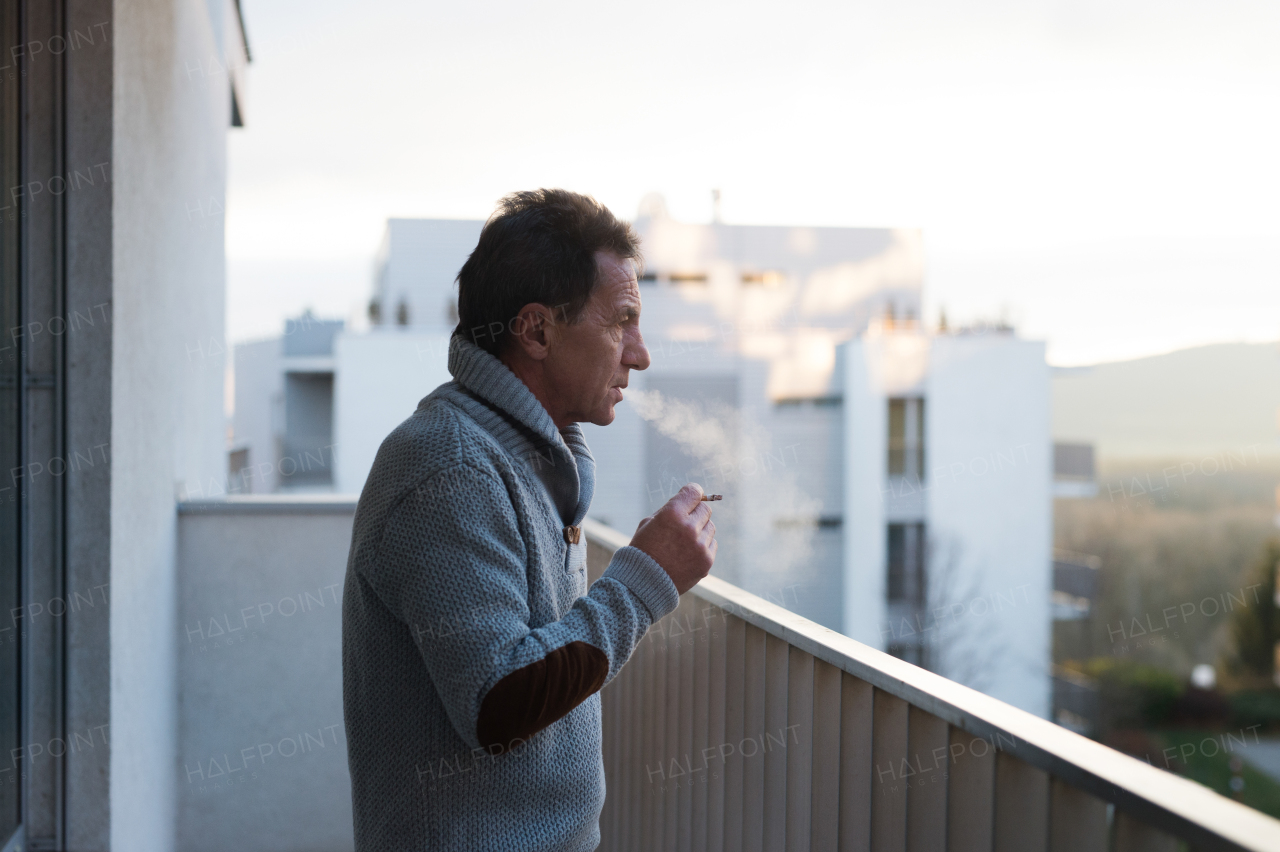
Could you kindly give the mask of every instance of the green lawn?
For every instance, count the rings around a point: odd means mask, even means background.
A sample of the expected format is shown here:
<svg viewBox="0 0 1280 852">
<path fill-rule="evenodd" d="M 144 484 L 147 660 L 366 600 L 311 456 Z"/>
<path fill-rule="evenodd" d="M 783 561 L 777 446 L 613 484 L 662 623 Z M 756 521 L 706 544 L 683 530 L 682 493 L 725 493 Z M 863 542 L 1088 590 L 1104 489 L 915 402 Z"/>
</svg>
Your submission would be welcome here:
<svg viewBox="0 0 1280 852">
<path fill-rule="evenodd" d="M 1152 754 L 1152 761 L 1163 768 L 1169 768 L 1190 779 L 1198 782 L 1229 798 L 1236 798 L 1244 804 L 1280 819 L 1280 783 L 1253 768 L 1247 761 L 1246 753 L 1239 746 L 1239 735 L 1233 744 L 1223 734 L 1200 730 L 1174 730 L 1150 731 L 1153 738 L 1161 740 L 1164 747 L 1173 750 L 1178 756 L 1169 761 L 1169 766 L 1165 767 L 1163 758 Z M 1236 755 L 1246 759 L 1241 774 L 1245 782 L 1244 790 L 1238 795 L 1231 791 L 1229 784 L 1232 774 L 1229 764 L 1231 758 Z M 1234 745 L 1234 751 L 1225 749 L 1223 744 Z M 1245 735 L 1251 743 L 1254 735 L 1250 732 Z M 1184 763 L 1181 758 L 1183 752 L 1187 755 Z M 1183 748 L 1184 744 L 1195 748 Z"/>
</svg>

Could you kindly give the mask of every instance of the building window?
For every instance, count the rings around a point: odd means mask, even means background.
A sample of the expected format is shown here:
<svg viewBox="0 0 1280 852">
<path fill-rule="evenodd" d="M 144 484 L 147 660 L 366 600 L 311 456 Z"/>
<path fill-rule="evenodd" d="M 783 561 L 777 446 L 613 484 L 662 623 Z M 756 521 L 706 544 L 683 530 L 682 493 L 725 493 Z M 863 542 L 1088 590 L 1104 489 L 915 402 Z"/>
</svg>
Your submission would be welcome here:
<svg viewBox="0 0 1280 852">
<path fill-rule="evenodd" d="M 785 282 L 787 277 L 785 273 L 777 270 L 770 270 L 761 272 L 755 271 L 744 272 L 741 276 L 742 283 L 748 285 L 763 285 L 769 287 L 776 286 Z"/>
<path fill-rule="evenodd" d="M 925 536 L 923 523 L 890 523 L 887 528 L 887 598 L 890 603 L 904 603 L 919 607 L 925 606 Z"/>
<path fill-rule="evenodd" d="M 705 284 L 709 281 L 707 273 L 692 272 L 684 273 L 671 273 L 669 279 L 672 284 Z"/>
<path fill-rule="evenodd" d="M 808 397 L 785 397 L 774 400 L 775 408 L 781 410 L 788 409 L 792 410 L 811 405 L 816 408 L 840 408 L 843 403 L 843 397 L 832 395 L 830 396 Z"/>
<path fill-rule="evenodd" d="M 245 447 L 229 451 L 228 457 L 228 474 L 229 490 L 240 490 L 243 486 L 240 477 L 244 476 L 249 467 L 249 449 Z"/>
<path fill-rule="evenodd" d="M 333 432 L 333 372 L 302 373 L 290 372 L 285 374 L 285 430 L 278 470 L 280 474 L 279 487 L 282 491 L 332 485 L 334 453 Z"/>
<path fill-rule="evenodd" d="M 924 453 L 924 399 L 916 397 L 888 399 L 888 475 L 893 476 L 903 476 L 918 480 L 924 479 L 925 464 Z"/>
<path fill-rule="evenodd" d="M 826 515 L 814 517 L 779 517 L 774 519 L 774 529 L 779 530 L 806 529 L 840 529 L 844 525 L 842 516 Z"/>
</svg>

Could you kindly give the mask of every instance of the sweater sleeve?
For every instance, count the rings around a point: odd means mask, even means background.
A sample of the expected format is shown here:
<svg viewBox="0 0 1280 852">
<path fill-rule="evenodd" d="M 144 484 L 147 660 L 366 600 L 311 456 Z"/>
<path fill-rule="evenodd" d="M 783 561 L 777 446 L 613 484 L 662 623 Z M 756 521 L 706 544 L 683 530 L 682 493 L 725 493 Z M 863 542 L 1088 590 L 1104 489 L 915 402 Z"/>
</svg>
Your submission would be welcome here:
<svg viewBox="0 0 1280 852">
<path fill-rule="evenodd" d="M 531 629 L 526 547 L 508 491 L 496 476 L 463 464 L 435 475 L 406 497 L 387 519 L 376 557 L 364 567 L 365 578 L 394 615 L 408 626 L 455 730 L 470 746 L 487 748 L 497 754 L 558 720 L 599 689 L 619 671 L 652 623 L 676 608 L 679 593 L 657 562 L 633 547 L 618 549 L 608 569 L 560 620 Z"/>
</svg>

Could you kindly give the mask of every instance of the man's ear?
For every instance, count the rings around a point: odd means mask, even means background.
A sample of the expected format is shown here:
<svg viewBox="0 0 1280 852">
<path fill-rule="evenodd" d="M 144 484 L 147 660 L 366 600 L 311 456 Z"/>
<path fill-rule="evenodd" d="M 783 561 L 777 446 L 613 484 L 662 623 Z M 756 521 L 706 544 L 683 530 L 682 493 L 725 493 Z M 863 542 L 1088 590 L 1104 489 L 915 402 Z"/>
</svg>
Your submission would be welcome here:
<svg viewBox="0 0 1280 852">
<path fill-rule="evenodd" d="M 509 325 L 511 343 L 532 360 L 543 360 L 547 357 L 556 332 L 554 315 L 548 307 L 540 303 L 530 303 L 521 308 Z"/>
</svg>

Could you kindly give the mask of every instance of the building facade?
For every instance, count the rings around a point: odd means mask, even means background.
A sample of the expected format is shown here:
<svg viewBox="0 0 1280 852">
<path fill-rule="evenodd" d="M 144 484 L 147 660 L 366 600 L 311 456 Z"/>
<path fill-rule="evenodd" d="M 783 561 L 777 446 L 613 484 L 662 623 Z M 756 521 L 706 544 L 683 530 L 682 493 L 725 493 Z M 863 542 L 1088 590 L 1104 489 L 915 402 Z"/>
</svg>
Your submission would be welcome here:
<svg viewBox="0 0 1280 852">
<path fill-rule="evenodd" d="M 846 448 L 845 633 L 1037 714 L 1048 716 L 1051 621 L 1052 462 L 1049 435 L 1049 376 L 1042 345 L 1004 332 L 980 334 L 926 334 L 919 330 L 878 327 L 847 345 L 845 374 Z"/>
</svg>

